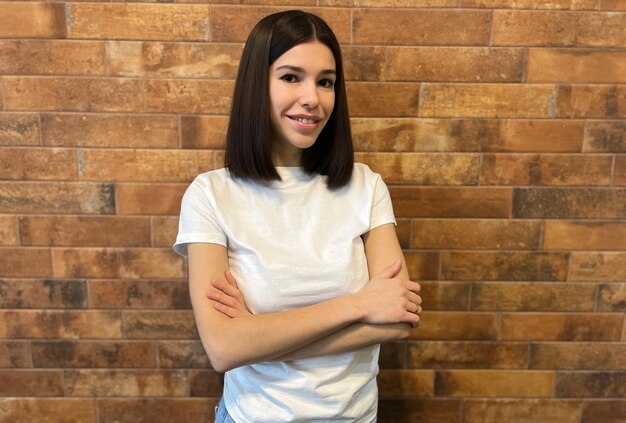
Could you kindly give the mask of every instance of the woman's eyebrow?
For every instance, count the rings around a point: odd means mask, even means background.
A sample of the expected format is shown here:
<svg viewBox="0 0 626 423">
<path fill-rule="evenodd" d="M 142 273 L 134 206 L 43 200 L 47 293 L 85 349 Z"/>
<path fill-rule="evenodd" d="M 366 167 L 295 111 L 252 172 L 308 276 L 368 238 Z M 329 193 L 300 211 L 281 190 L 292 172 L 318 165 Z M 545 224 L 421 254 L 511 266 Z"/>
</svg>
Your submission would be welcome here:
<svg viewBox="0 0 626 423">
<path fill-rule="evenodd" d="M 305 70 L 302 68 L 297 66 L 287 65 L 283 65 L 276 68 L 276 71 L 283 69 L 287 69 L 300 73 L 305 73 Z M 325 69 L 320 72 L 320 74 L 325 74 L 323 75 L 330 74 L 336 74 L 336 71 L 333 69 Z"/>
</svg>

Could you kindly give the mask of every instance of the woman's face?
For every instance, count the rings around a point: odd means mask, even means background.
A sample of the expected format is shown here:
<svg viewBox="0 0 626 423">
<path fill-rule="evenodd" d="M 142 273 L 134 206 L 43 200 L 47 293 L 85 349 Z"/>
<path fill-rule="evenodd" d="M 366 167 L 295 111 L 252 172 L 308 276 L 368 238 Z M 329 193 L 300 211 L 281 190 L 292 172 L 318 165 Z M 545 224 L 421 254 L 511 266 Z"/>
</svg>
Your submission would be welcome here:
<svg viewBox="0 0 626 423">
<path fill-rule="evenodd" d="M 334 108 L 335 96 L 336 64 L 331 50 L 325 44 L 315 41 L 297 45 L 283 54 L 271 65 L 269 79 L 270 116 L 272 127 L 273 156 L 275 166 L 299 166 L 302 150 L 313 145 L 327 122 Z"/>
</svg>

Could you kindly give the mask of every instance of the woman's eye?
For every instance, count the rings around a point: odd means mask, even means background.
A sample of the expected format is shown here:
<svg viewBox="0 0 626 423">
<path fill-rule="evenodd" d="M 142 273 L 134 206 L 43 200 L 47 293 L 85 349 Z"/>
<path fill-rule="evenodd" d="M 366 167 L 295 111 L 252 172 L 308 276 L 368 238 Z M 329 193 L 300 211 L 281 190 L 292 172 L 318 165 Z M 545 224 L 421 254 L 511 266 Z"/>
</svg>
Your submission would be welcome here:
<svg viewBox="0 0 626 423">
<path fill-rule="evenodd" d="M 284 75 L 279 79 L 285 80 L 283 81 L 291 83 L 293 82 L 297 82 L 297 79 L 295 75 L 287 74 L 285 75 Z"/>
<path fill-rule="evenodd" d="M 329 79 L 321 79 L 318 84 L 323 87 L 326 88 L 332 88 L 334 85 L 334 81 L 333 81 Z"/>
</svg>

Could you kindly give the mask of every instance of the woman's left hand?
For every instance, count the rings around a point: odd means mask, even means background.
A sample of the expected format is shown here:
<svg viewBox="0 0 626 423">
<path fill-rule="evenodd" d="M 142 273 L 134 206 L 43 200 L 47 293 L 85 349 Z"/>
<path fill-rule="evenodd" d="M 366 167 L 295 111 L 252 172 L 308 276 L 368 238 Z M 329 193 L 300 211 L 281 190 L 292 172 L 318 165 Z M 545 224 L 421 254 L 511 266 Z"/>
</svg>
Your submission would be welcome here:
<svg viewBox="0 0 626 423">
<path fill-rule="evenodd" d="M 226 281 L 214 278 L 211 283 L 214 289 L 207 291 L 207 297 L 215 302 L 214 306 L 216 310 L 224 314 L 229 317 L 234 318 L 252 314 L 248 309 L 235 279 L 229 270 L 224 273 Z"/>
</svg>

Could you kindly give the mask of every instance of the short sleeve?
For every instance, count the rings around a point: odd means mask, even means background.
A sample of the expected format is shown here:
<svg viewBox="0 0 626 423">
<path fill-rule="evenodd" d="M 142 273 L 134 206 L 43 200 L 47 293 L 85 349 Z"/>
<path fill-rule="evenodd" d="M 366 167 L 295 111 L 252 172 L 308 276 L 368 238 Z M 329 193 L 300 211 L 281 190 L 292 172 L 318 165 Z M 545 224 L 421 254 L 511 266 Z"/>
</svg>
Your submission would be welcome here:
<svg viewBox="0 0 626 423">
<path fill-rule="evenodd" d="M 187 244 L 192 243 L 213 243 L 227 246 L 227 238 L 224 232 L 220 226 L 217 219 L 214 206 L 211 202 L 207 191 L 210 187 L 204 187 L 196 180 L 187 189 L 182 199 L 178 234 L 173 248 L 175 252 L 187 258 Z"/>
<path fill-rule="evenodd" d="M 373 201 L 369 231 L 384 224 L 390 223 L 397 224 L 394 216 L 393 208 L 388 188 L 380 176 L 381 175 L 376 174 L 376 181 L 374 187 Z"/>
</svg>

